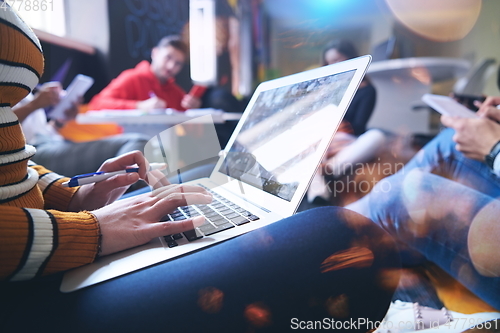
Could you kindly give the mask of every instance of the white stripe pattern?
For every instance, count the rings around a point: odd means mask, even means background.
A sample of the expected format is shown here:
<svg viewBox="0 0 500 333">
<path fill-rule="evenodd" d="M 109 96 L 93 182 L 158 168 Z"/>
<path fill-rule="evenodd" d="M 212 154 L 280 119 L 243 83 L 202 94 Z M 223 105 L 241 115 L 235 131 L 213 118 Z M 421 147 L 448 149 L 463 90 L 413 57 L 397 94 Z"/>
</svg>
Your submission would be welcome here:
<svg viewBox="0 0 500 333">
<path fill-rule="evenodd" d="M 25 145 L 25 148 L 21 151 L 18 152 L 5 155 L 0 155 L 0 165 L 11 163 L 12 163 L 26 159 L 30 158 L 35 155 L 36 151 L 36 147 L 29 145 Z"/>
<path fill-rule="evenodd" d="M 33 220 L 33 228 L 34 230 L 32 246 L 26 262 L 22 268 L 12 277 L 11 281 L 20 281 L 34 278 L 41 267 L 50 255 L 52 251 L 53 245 L 54 232 L 51 219 L 46 211 L 35 209 L 27 209 Z"/>
<path fill-rule="evenodd" d="M 57 180 L 64 177 L 56 173 L 50 172 L 52 173 L 50 173 L 43 175 L 43 177 L 39 179 L 38 184 L 39 187 L 42 192 L 44 192 L 47 187 L 56 180 Z"/>
<path fill-rule="evenodd" d="M 0 107 L 0 124 L 12 123 L 18 120 L 17 116 L 15 115 L 10 106 L 6 106 L 8 107 Z"/>
<path fill-rule="evenodd" d="M 0 200 L 5 200 L 16 197 L 17 195 L 28 192 L 30 190 L 35 187 L 38 181 L 38 174 L 36 170 L 28 168 L 27 173 L 28 171 L 28 178 L 22 182 L 18 184 L 0 187 Z"/>
<path fill-rule="evenodd" d="M 29 27 L 26 23 L 23 22 L 21 18 L 14 14 L 13 10 L 4 10 L 4 8 L 3 7 L 0 11 L 0 18 L 5 20 L 11 23 L 24 32 L 37 46 L 40 51 L 42 50 L 41 45 L 38 39 L 35 34 Z"/>
<path fill-rule="evenodd" d="M 0 64 L 1 81 L 6 83 L 10 83 L 21 84 L 29 87 L 31 91 L 38 83 L 40 81 L 33 71 L 23 67 Z"/>
</svg>

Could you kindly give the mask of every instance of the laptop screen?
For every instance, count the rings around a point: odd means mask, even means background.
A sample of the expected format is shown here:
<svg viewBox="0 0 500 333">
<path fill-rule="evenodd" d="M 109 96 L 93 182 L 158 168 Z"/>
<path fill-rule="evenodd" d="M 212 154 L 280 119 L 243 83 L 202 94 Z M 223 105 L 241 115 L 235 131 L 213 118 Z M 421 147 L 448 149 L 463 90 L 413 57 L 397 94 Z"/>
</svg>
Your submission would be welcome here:
<svg viewBox="0 0 500 333">
<path fill-rule="evenodd" d="M 337 125 L 324 120 L 329 118 L 324 113 L 337 112 L 343 112 L 338 107 L 356 71 L 355 69 L 345 72 L 301 82 L 261 92 L 257 97 L 246 119 L 218 171 L 285 200 L 291 201 L 305 170 L 323 138 L 331 133 L 331 127 Z"/>
</svg>

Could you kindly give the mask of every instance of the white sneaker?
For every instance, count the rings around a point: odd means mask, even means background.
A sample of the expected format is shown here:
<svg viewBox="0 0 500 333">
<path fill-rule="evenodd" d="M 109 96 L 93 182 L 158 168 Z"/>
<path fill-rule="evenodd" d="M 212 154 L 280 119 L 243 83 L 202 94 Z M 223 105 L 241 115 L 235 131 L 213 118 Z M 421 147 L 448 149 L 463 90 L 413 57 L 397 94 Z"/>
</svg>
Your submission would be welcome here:
<svg viewBox="0 0 500 333">
<path fill-rule="evenodd" d="M 472 328 L 481 328 L 500 329 L 500 323 L 494 322 L 487 322 L 489 321 L 500 318 L 500 312 L 487 312 L 477 313 L 469 315 L 456 312 L 450 311 L 443 307 L 441 310 L 428 307 L 421 306 L 417 303 L 402 302 L 398 300 L 392 303 L 385 317 L 378 328 L 374 333 L 405 333 L 414 332 L 425 333 L 429 332 L 459 333 Z"/>
</svg>

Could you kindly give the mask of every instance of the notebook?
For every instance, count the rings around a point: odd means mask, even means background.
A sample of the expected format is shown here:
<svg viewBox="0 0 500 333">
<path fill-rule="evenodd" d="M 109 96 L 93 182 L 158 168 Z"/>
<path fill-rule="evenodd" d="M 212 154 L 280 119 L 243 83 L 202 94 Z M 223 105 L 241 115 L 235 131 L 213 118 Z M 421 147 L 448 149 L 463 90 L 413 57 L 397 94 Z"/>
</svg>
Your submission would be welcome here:
<svg viewBox="0 0 500 333">
<path fill-rule="evenodd" d="M 199 214 L 206 215 L 209 223 L 187 233 L 158 238 L 145 245 L 100 258 L 94 263 L 66 272 L 59 290 L 69 292 L 111 279 L 160 262 L 166 261 L 260 228 L 292 215 L 297 209 L 321 161 L 323 156 L 345 113 L 371 61 L 371 56 L 367 55 L 339 63 L 264 82 L 258 86 L 223 152 L 209 177 L 190 181 L 191 184 L 198 184 L 211 190 L 217 202 L 207 205 L 182 207 L 165 218 L 176 220 Z M 221 219 L 218 213 L 227 215 Z"/>
</svg>

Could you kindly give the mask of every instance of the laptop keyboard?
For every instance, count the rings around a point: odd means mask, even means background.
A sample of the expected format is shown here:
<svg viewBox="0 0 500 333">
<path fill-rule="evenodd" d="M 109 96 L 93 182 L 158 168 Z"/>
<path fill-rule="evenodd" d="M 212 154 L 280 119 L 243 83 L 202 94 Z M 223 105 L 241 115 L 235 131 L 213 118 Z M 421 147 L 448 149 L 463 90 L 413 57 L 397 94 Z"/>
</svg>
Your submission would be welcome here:
<svg viewBox="0 0 500 333">
<path fill-rule="evenodd" d="M 164 237 L 168 247 L 174 247 L 178 245 L 177 240 L 185 238 L 189 241 L 193 241 L 222 231 L 242 225 L 259 219 L 259 217 L 244 209 L 204 186 L 200 185 L 212 194 L 213 198 L 212 204 L 204 205 L 195 205 L 178 207 L 174 212 L 163 217 L 160 221 L 176 221 L 198 216 L 203 215 L 206 219 L 203 225 L 197 228 L 182 233 L 165 236 Z"/>
</svg>

